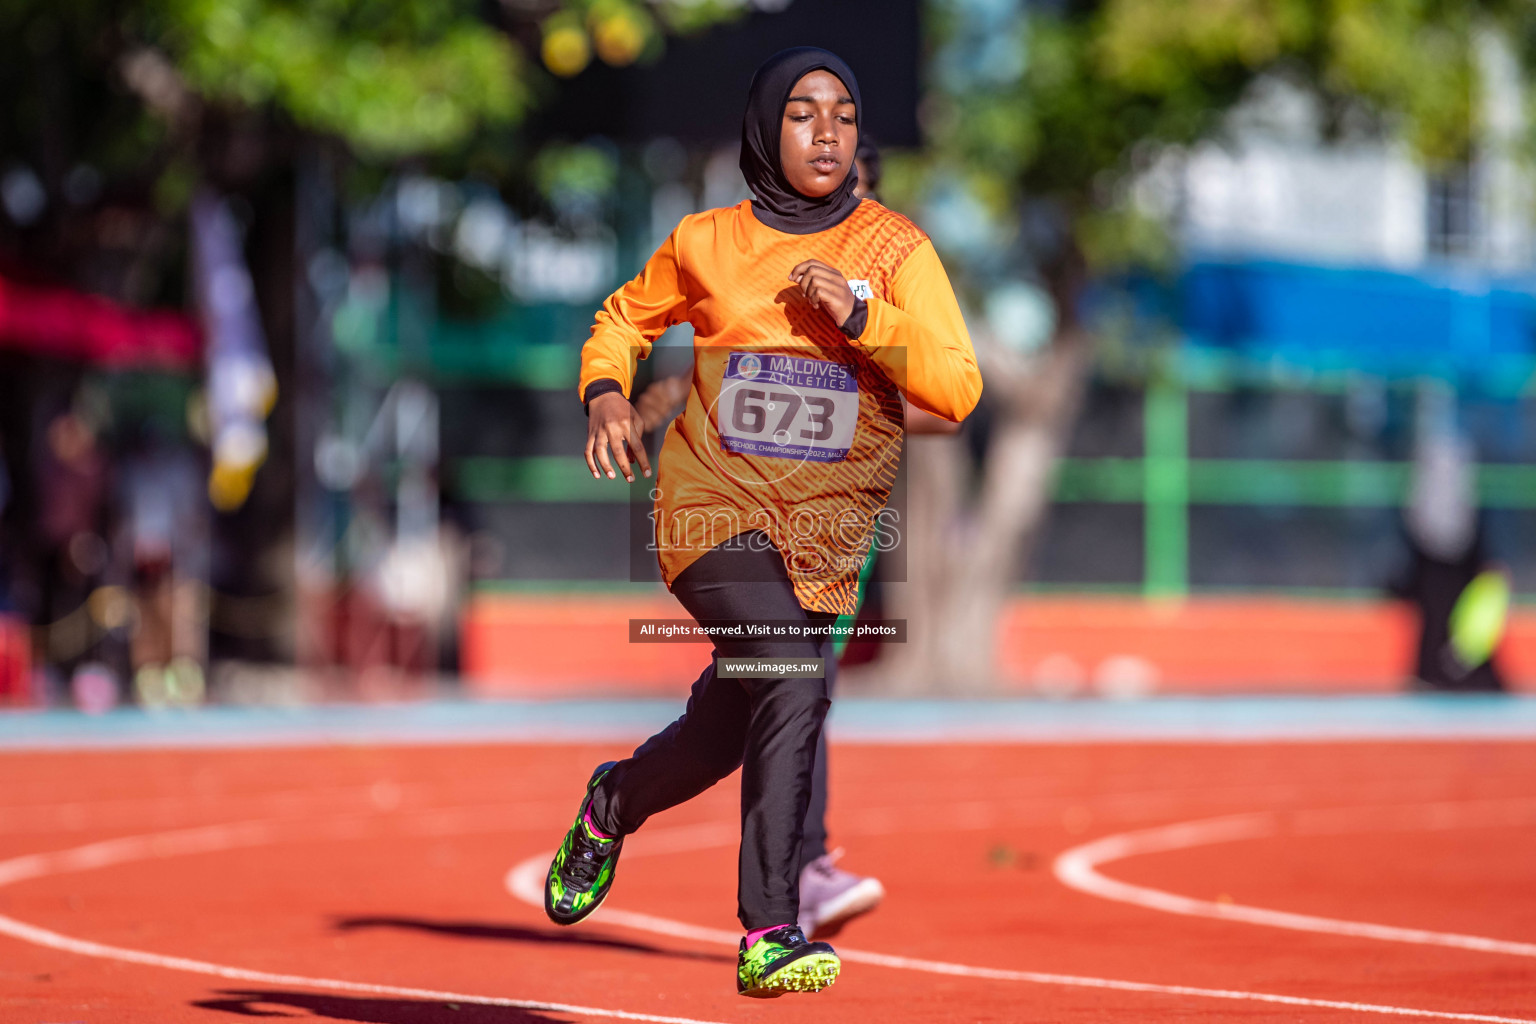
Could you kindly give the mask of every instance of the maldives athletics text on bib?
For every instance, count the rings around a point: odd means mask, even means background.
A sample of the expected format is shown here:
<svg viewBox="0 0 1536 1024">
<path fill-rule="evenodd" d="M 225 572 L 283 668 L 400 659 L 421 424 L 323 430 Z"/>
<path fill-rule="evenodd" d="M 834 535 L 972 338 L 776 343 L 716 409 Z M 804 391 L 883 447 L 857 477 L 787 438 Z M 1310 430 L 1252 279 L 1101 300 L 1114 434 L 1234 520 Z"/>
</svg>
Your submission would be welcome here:
<svg viewBox="0 0 1536 1024">
<path fill-rule="evenodd" d="M 732 351 L 722 381 L 717 408 L 717 424 L 724 451 L 762 456 L 824 462 L 840 461 L 846 458 L 853 441 L 859 410 L 859 392 L 856 378 L 849 365 L 835 361 L 780 354 Z"/>
</svg>

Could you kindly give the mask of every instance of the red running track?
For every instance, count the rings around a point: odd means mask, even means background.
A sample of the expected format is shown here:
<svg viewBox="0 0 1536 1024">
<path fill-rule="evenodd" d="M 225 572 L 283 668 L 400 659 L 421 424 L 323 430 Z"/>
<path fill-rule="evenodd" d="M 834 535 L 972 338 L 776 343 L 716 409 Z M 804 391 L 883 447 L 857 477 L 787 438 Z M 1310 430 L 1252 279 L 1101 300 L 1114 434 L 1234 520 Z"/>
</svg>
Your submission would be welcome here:
<svg viewBox="0 0 1536 1024">
<path fill-rule="evenodd" d="M 1144 1021 L 1536 1020 L 1536 748 L 1527 743 L 1425 743 L 835 747 L 832 828 L 851 868 L 880 876 L 890 893 L 886 906 L 836 936 L 850 960 L 831 991 L 758 1004 L 734 996 L 732 950 L 712 933 L 733 934 L 735 781 L 652 821 L 629 845 L 611 903 L 585 926 L 558 930 L 506 888 L 509 870 L 547 854 L 567 825 L 590 768 L 614 748 L 534 745 L 5 754 L 0 757 L 0 1020 L 8 1022 L 221 1022 L 263 1017 L 411 1024 L 659 1019 L 702 1021 Z M 1069 887 L 1057 879 L 1058 858 L 1071 851 L 1116 897 Z M 1256 908 L 1257 920 L 1224 920 L 1222 908 Z M 1239 815 L 1238 825 L 1167 827 Z M 1326 922 L 1302 931 L 1277 922 Z"/>
</svg>

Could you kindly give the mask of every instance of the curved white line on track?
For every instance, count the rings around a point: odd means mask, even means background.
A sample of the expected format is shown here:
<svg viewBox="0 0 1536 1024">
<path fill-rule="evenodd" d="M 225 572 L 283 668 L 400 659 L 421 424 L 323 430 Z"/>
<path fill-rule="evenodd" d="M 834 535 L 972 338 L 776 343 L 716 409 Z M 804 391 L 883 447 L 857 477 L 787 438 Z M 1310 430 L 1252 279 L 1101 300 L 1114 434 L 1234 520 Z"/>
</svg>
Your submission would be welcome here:
<svg viewBox="0 0 1536 1024">
<path fill-rule="evenodd" d="M 1444 1020 L 1476 1021 L 1491 1024 L 1536 1024 L 1529 1019 L 1431 1010 L 1233 990 L 1202 988 L 1040 972 L 995 969 L 848 949 L 840 946 L 837 953 L 842 960 L 896 969 L 960 977 L 1118 991 L 1244 1001 Z M 703 927 L 656 916 L 615 909 L 605 903 L 594 916 L 604 923 L 710 944 L 737 946 L 740 933 Z M 523 860 L 510 869 L 505 878 L 506 889 L 521 902 L 543 908 L 543 884 L 553 850 Z M 732 836 L 727 843 L 707 838 L 690 849 L 733 844 L 739 837 Z"/>
<path fill-rule="evenodd" d="M 259 971 L 76 939 L 5 916 L 0 916 L 0 933 L 46 948 L 92 957 L 249 982 L 342 992 L 543 1011 L 666 1024 L 718 1024 L 694 1019 L 558 1003 L 496 997 Z M 265 820 L 204 827 L 120 838 L 49 853 L 28 855 L 0 861 L 0 887 L 42 877 L 165 857 L 232 850 L 282 841 L 278 826 L 296 823 Z M 358 834 L 357 822 L 341 822 L 339 827 L 323 827 L 317 831 L 332 837 Z"/>
<path fill-rule="evenodd" d="M 1338 919 L 1198 899 L 1110 878 L 1098 871 L 1101 866 L 1138 855 L 1185 849 L 1233 841 L 1279 837 L 1282 833 L 1279 815 L 1263 812 L 1187 822 L 1107 836 L 1065 851 L 1054 862 L 1055 877 L 1067 887 L 1102 898 L 1169 913 L 1326 934 L 1532 957 L 1536 957 L 1536 944 Z M 1425 827 L 1444 828 L 1443 805 L 1434 805 L 1434 816 L 1425 820 Z"/>
</svg>

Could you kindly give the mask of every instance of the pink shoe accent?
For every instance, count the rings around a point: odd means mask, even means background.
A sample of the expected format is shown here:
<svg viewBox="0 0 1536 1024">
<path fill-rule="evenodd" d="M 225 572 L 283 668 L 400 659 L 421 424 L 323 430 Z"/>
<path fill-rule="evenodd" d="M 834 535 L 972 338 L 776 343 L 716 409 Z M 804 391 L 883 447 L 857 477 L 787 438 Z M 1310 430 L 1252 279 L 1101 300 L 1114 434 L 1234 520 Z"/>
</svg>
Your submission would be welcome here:
<svg viewBox="0 0 1536 1024">
<path fill-rule="evenodd" d="M 585 812 L 583 820 L 589 831 L 596 837 L 602 840 L 607 841 L 617 838 L 607 834 L 598 828 L 594 823 L 590 813 L 590 805 Z"/>
<path fill-rule="evenodd" d="M 784 927 L 788 927 L 790 924 L 777 924 L 771 926 L 746 932 L 746 944 L 748 949 L 752 948 L 758 940 L 768 933 Z"/>
</svg>

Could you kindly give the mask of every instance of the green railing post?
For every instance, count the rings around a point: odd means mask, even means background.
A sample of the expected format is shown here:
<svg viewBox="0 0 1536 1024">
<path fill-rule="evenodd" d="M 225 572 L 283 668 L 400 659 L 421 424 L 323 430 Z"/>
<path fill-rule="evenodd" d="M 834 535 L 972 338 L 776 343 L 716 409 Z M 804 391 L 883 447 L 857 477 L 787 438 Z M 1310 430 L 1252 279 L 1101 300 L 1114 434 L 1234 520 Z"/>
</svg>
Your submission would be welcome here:
<svg viewBox="0 0 1536 1024">
<path fill-rule="evenodd" d="M 1158 376 L 1149 382 L 1144 401 L 1144 576 L 1143 591 L 1146 597 L 1181 598 L 1188 593 L 1188 523 L 1189 481 L 1187 393 L 1179 382 Z"/>
</svg>

